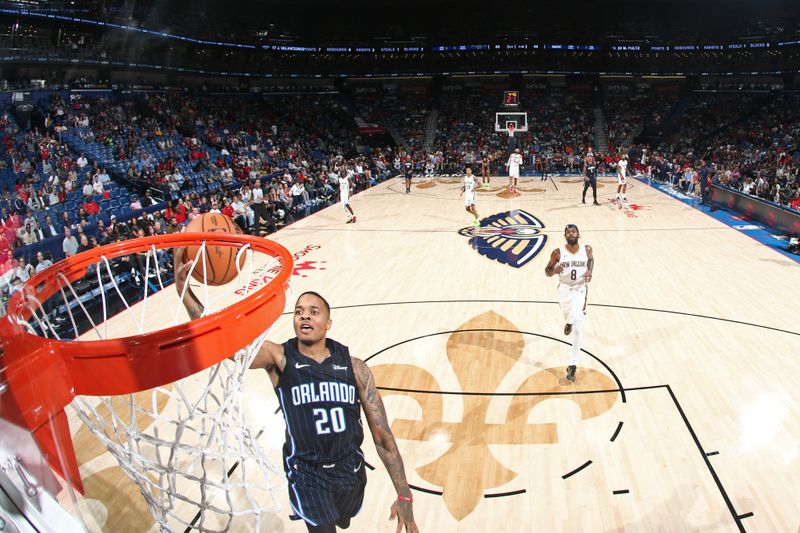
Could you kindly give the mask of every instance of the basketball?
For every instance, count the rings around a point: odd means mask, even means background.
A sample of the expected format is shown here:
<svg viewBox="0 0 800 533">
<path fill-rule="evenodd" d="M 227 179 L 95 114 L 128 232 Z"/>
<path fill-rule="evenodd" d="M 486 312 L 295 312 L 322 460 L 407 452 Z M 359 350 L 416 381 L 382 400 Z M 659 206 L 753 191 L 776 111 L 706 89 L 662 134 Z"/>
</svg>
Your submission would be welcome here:
<svg viewBox="0 0 800 533">
<path fill-rule="evenodd" d="M 192 277 L 199 282 L 207 281 L 208 285 L 217 286 L 225 284 L 233 280 L 244 265 L 245 254 L 241 254 L 238 270 L 235 264 L 239 248 L 231 246 L 218 246 L 212 245 L 207 247 L 205 258 L 205 271 L 202 263 L 196 265 L 193 270 Z M 216 232 L 241 233 L 239 227 L 227 216 L 217 213 L 206 213 L 192 220 L 186 227 L 186 232 Z M 184 261 L 195 261 L 199 252 L 200 246 L 191 246 L 186 249 Z"/>
</svg>

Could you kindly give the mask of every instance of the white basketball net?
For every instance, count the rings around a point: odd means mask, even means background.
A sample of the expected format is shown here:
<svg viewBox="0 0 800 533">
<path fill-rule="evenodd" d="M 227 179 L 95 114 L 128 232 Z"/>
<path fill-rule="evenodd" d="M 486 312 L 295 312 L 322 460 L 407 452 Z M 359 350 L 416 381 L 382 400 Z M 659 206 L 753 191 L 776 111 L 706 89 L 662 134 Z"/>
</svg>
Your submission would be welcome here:
<svg viewBox="0 0 800 533">
<path fill-rule="evenodd" d="M 138 486 L 161 531 L 183 531 L 189 528 L 202 532 L 226 531 L 232 528 L 259 531 L 266 514 L 280 511 L 273 491 L 283 478 L 282 472 L 271 462 L 256 441 L 260 434 L 246 421 L 242 398 L 245 372 L 265 340 L 266 331 L 251 344 L 229 359 L 173 384 L 129 395 L 102 397 L 76 397 L 72 404 L 78 416 L 116 459 L 124 471 Z M 80 333 L 77 324 L 89 322 L 91 328 L 79 338 L 87 341 L 117 337 L 109 332 L 108 322 L 126 319 L 129 333 L 131 322 L 138 333 L 164 328 L 166 324 L 147 324 L 149 283 L 165 291 L 159 264 L 159 252 L 154 247 L 145 256 L 144 300 L 129 306 L 109 258 L 104 257 L 95 265 L 102 303 L 102 323 L 86 309 L 79 290 L 61 274 L 60 305 L 65 305 L 74 338 Z M 39 301 L 29 303 L 34 313 L 29 329 L 49 337 L 60 338 L 57 326 Z M 254 268 L 254 253 L 249 251 L 249 272 L 239 269 L 237 286 L 244 285 L 246 298 L 251 280 L 279 269 L 280 259 L 262 256 L 272 261 Z M 159 301 L 173 301 L 175 308 L 171 309 L 174 324 L 181 323 L 181 303 L 173 286 L 167 286 L 174 298 L 163 298 Z M 215 309 L 207 283 L 201 283 L 201 290 L 194 292 L 204 303 L 206 315 Z M 125 309 L 115 317 L 109 317 L 109 296 L 114 294 L 121 298 Z M 206 264 L 203 258 L 206 251 L 204 242 L 193 267 Z M 249 247 L 244 246 L 238 254 L 248 253 Z"/>
</svg>

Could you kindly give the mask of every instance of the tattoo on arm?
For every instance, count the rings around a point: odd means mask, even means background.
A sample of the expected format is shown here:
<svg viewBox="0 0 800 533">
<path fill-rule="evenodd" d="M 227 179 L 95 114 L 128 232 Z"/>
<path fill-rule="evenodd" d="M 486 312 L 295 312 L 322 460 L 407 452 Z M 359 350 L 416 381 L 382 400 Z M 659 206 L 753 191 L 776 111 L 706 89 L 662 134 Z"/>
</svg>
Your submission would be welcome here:
<svg viewBox="0 0 800 533">
<path fill-rule="evenodd" d="M 362 398 L 362 402 L 367 403 L 374 402 L 375 387 L 373 374 L 365 364 L 360 364 L 356 367 L 354 364 L 354 369 L 357 373 L 360 380 L 362 390 L 366 393 L 366 397 Z"/>
<path fill-rule="evenodd" d="M 276 365 L 274 362 L 270 363 L 267 369 L 269 373 L 273 373 L 277 376 L 284 368 L 285 370 L 286 363 L 286 359 L 285 354 L 281 354 L 280 360 Z"/>
<path fill-rule="evenodd" d="M 406 478 L 403 461 L 388 422 L 384 406 L 380 395 L 377 390 L 372 373 L 365 363 L 358 360 L 353 366 L 357 376 L 361 401 L 371 430 L 378 454 L 387 470 L 398 494 L 410 496 L 411 492 Z"/>
<path fill-rule="evenodd" d="M 593 269 L 594 263 L 594 257 L 592 256 L 593 257 L 589 257 L 587 263 L 587 268 L 590 273 Z"/>
</svg>

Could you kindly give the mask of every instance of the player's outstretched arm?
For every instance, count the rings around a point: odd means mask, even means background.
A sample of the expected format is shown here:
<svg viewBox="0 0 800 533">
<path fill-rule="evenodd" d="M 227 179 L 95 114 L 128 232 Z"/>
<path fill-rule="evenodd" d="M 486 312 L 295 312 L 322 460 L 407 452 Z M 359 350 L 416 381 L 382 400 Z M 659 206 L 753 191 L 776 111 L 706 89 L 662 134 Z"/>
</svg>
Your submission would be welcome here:
<svg viewBox="0 0 800 533">
<path fill-rule="evenodd" d="M 175 287 L 179 297 L 183 296 L 182 302 L 192 320 L 196 320 L 202 316 L 204 311 L 204 306 L 194 294 L 191 287 L 187 285 L 187 279 L 193 263 L 192 261 L 182 261 L 186 248 L 176 248 L 173 259 L 175 280 Z M 265 341 L 249 367 L 250 369 L 262 368 L 266 370 L 272 375 L 282 371 L 285 366 L 285 359 L 282 346 L 269 341 Z"/>
<path fill-rule="evenodd" d="M 196 320 L 202 316 L 204 310 L 204 306 L 194 294 L 189 286 L 187 286 L 187 280 L 193 261 L 188 261 L 184 262 L 183 257 L 185 252 L 185 248 L 177 248 L 174 252 L 173 262 L 174 266 L 175 287 L 179 297 L 183 296 L 182 302 L 192 320 Z"/>
<path fill-rule="evenodd" d="M 563 266 L 560 263 L 560 249 L 556 248 L 551 254 L 550 260 L 547 265 L 545 269 L 545 274 L 549 277 L 553 276 L 554 274 L 559 273 L 563 270 Z"/>
<path fill-rule="evenodd" d="M 587 271 L 584 275 L 586 283 L 587 282 L 591 281 L 593 273 L 594 262 L 595 262 L 591 246 L 587 245 L 585 247 L 587 255 Z"/>
<path fill-rule="evenodd" d="M 398 495 L 398 499 L 391 505 L 390 520 L 398 519 L 396 532 L 400 533 L 404 526 L 407 533 L 418 533 L 418 529 L 415 523 L 413 512 L 411 492 L 405 474 L 403 461 L 390 428 L 381 396 L 377 390 L 372 372 L 364 362 L 356 358 L 351 358 L 361 403 L 379 456 L 387 470 Z"/>
</svg>

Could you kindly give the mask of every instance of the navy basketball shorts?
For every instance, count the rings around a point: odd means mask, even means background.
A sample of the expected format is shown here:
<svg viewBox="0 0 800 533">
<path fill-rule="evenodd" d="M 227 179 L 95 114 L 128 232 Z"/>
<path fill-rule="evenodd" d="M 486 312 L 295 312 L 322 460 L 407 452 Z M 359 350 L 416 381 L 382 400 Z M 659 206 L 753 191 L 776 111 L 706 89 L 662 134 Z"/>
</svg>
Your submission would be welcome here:
<svg viewBox="0 0 800 533">
<path fill-rule="evenodd" d="M 287 475 L 290 504 L 296 516 L 313 526 L 329 524 L 353 517 L 360 511 L 363 501 L 367 478 L 365 465 L 361 456 L 357 455 L 334 464 L 312 464 L 290 459 L 290 463 Z"/>
</svg>

